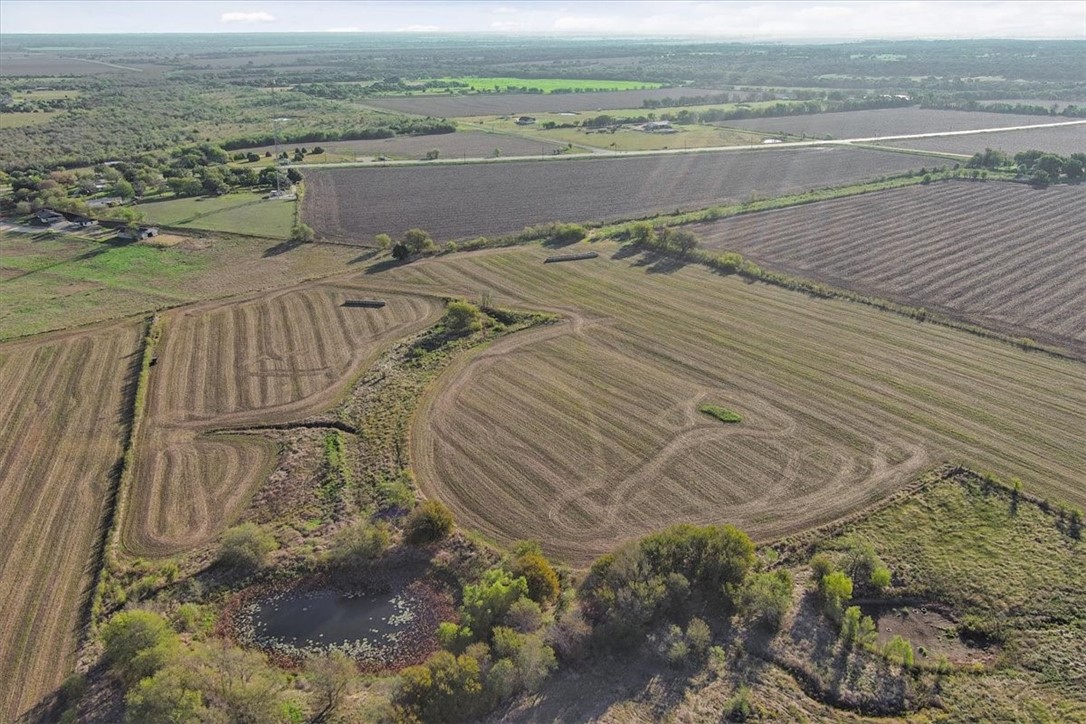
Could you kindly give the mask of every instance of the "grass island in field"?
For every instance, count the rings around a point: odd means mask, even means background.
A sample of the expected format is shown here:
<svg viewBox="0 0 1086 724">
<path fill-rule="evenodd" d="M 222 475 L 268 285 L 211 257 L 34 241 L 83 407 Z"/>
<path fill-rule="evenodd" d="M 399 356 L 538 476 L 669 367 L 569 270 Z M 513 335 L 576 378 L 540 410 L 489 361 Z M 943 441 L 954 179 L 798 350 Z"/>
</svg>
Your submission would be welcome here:
<svg viewBox="0 0 1086 724">
<path fill-rule="evenodd" d="M 718 405 L 704 404 L 699 407 L 700 412 L 715 418 L 724 423 L 738 423 L 743 420 L 739 414 Z"/>
<path fill-rule="evenodd" d="M 264 192 L 236 192 L 214 197 L 189 197 L 142 203 L 138 208 L 143 212 L 145 221 L 154 224 L 275 238 L 285 238 L 289 235 L 294 212 L 294 204 L 280 199 L 267 199 Z"/>
</svg>

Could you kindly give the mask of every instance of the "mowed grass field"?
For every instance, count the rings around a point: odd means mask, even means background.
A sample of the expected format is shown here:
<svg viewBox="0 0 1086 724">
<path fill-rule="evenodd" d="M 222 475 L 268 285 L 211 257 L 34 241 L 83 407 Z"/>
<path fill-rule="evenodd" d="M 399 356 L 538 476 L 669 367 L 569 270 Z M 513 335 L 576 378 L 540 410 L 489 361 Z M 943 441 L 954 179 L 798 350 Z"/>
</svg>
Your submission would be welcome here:
<svg viewBox="0 0 1086 724">
<path fill-rule="evenodd" d="M 917 169 L 926 161 L 915 156 L 836 146 L 832 148 L 774 149 L 732 152 L 452 165 L 424 167 L 309 169 L 301 217 L 325 240 L 369 244 L 380 232 L 398 236 L 412 227 L 424 228 L 439 240 L 513 233 L 529 225 L 552 221 L 603 221 L 684 209 L 695 209 L 726 201 L 743 201 L 755 195 L 772 196 L 849 183 Z"/>
<path fill-rule="evenodd" d="M 979 325 L 1061 346 L 1086 360 L 1086 236 L 1081 209 L 1086 207 L 1086 187 L 1060 186 L 1039 190 L 1020 183 L 949 181 L 842 198 L 688 226 L 704 247 L 739 252 L 763 266 L 957 317 Z"/>
<path fill-rule="evenodd" d="M 287 250 L 281 242 L 204 234 L 163 249 L 150 243 L 119 244 L 79 240 L 57 234 L 31 234 L 0 233 L 0 339 L 23 336 L 141 313 L 203 299 L 284 286 L 349 268 L 359 257 L 359 250 L 330 245 L 302 245 Z"/>
<path fill-rule="evenodd" d="M 1021 478 L 1026 490 L 1081 505 L 1086 502 L 1082 468 L 1086 453 L 1086 375 L 1081 364 L 850 303 L 818 299 L 694 267 L 681 268 L 598 244 L 599 260 L 543 265 L 546 250 L 537 247 L 433 260 L 371 275 L 392 288 L 474 296 L 489 289 L 498 304 L 554 309 L 568 315 L 567 324 L 504 340 L 447 372 L 416 416 L 412 450 L 422 491 L 449 504 L 463 523 L 501 541 L 538 537 L 550 553 L 573 565 L 584 565 L 622 541 L 676 522 L 731 522 L 765 541 L 855 512 L 902 487 L 921 471 L 943 460 L 961 461 L 981 470 Z M 739 412 L 743 423 L 726 425 L 697 412 L 707 402 Z"/>
<path fill-rule="evenodd" d="M 293 202 L 276 199 L 265 199 L 266 192 L 237 192 L 215 197 L 190 197 L 142 203 L 137 207 L 144 215 L 145 223 L 276 238 L 288 238 L 291 229 L 294 207 Z"/>
<path fill-rule="evenodd" d="M 346 386 L 389 342 L 411 333 L 438 317 L 440 301 L 420 296 L 387 295 L 388 305 L 381 309 L 343 308 L 345 299 L 372 296 L 368 289 L 330 284 L 313 284 L 252 298 L 194 306 L 162 315 L 162 337 L 156 349 L 157 363 L 152 367 L 127 512 L 121 537 L 127 551 L 136 555 L 169 555 L 208 542 L 240 512 L 257 484 L 263 482 L 275 457 L 275 447 L 262 437 L 220 434 L 212 432 L 263 424 L 296 421 L 329 409 Z"/>
<path fill-rule="evenodd" d="M 134 320 L 116 325 L 0 344 L 0 408 L 4 412 L 0 435 L 0 510 L 0 588 L 4 599 L 0 611 L 0 721 L 14 721 L 54 690 L 72 667 L 79 638 L 80 608 L 93 578 L 93 557 L 107 496 L 121 456 L 134 366 L 138 368 L 142 324 Z"/>
</svg>

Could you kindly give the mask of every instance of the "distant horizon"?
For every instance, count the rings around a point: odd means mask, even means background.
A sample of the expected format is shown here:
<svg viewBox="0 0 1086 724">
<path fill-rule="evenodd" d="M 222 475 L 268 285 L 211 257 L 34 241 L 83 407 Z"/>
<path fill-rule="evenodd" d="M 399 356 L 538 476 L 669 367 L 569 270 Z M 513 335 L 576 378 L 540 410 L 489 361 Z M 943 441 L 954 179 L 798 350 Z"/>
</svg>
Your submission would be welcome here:
<svg viewBox="0 0 1086 724">
<path fill-rule="evenodd" d="M 0 0 L 0 35 L 166 35 L 341 34 L 354 35 L 431 34 L 435 35 L 646 40 L 660 39 L 729 42 L 825 43 L 832 42 L 934 40 L 1086 40 L 1086 3 L 1079 0 L 944 0 L 883 1 L 869 0 L 729 0 L 724 2 L 639 0 L 621 3 L 584 0 L 577 2 L 453 0 L 414 0 L 409 2 L 325 0 L 298 3 L 279 0 L 208 0 L 201 2 L 130 0 Z"/>
</svg>

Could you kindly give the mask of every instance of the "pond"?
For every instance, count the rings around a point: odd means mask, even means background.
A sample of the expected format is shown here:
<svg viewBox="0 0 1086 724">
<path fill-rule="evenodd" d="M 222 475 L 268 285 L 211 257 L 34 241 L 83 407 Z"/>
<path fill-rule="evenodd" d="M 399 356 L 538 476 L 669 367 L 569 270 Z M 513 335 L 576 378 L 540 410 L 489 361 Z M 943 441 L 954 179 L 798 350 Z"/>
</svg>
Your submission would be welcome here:
<svg viewBox="0 0 1086 724">
<path fill-rule="evenodd" d="M 998 646 L 994 644 L 977 645 L 961 637 L 950 610 L 938 604 L 889 600 L 869 601 L 858 602 L 863 614 L 873 617 L 877 627 L 878 643 L 884 645 L 895 636 L 901 636 L 909 641 L 917 651 L 917 660 L 921 661 L 928 657 L 945 656 L 949 662 L 957 664 L 987 663 L 993 660 L 998 652 Z"/>
<path fill-rule="evenodd" d="M 451 598 L 432 581 L 418 578 L 408 581 L 386 581 L 362 590 L 341 590 L 330 586 L 304 585 L 279 590 L 257 591 L 243 602 L 233 616 L 233 633 L 240 642 L 290 660 L 299 660 L 307 656 L 339 651 L 351 656 L 365 668 L 374 669 L 396 668 L 420 662 L 436 648 L 436 627 L 442 621 L 451 619 L 454 613 Z"/>
</svg>

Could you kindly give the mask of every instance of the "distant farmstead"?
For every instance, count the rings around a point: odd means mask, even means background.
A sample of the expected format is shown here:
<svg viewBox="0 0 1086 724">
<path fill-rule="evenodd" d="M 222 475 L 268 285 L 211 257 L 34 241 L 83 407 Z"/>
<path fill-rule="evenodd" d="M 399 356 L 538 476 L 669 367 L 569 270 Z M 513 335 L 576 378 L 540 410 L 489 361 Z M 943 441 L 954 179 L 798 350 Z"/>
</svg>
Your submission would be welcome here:
<svg viewBox="0 0 1086 724">
<path fill-rule="evenodd" d="M 147 239 L 159 235 L 159 230 L 155 227 L 150 227 L 142 226 L 135 229 L 125 228 L 120 230 L 118 234 L 118 239 L 136 241 Z"/>
<path fill-rule="evenodd" d="M 536 118 L 529 116 L 520 116 L 516 121 L 516 125 L 530 125 L 536 123 Z"/>
<path fill-rule="evenodd" d="M 43 225 L 50 226 L 54 224 L 66 221 L 65 215 L 50 209 L 42 209 L 35 213 L 35 218 L 38 223 Z"/>
</svg>

